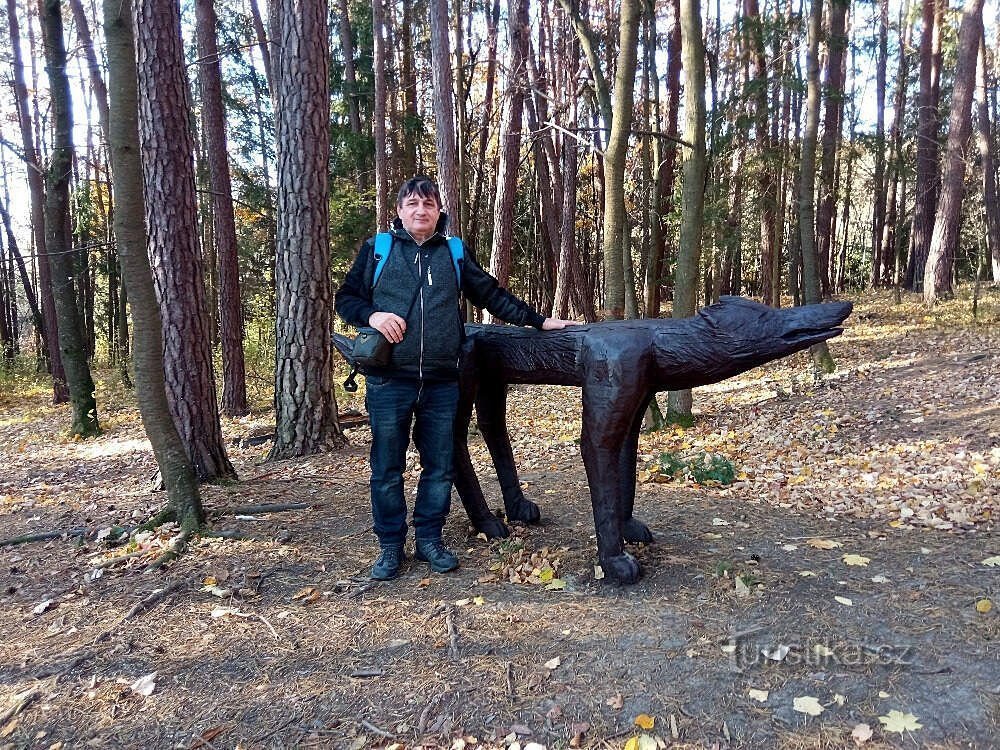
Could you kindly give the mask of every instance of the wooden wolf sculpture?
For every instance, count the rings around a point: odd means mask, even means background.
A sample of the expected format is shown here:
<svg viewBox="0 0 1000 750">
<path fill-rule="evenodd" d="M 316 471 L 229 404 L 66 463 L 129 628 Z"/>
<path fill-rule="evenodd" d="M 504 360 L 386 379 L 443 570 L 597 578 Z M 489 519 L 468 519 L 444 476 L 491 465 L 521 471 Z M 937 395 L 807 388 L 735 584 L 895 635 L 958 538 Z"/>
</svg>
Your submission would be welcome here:
<svg viewBox="0 0 1000 750">
<path fill-rule="evenodd" d="M 590 489 L 601 566 L 608 580 L 632 584 L 642 575 L 637 560 L 623 549 L 623 542 L 651 542 L 649 527 L 633 516 L 638 438 L 644 413 L 655 392 L 686 389 L 717 382 L 839 335 L 853 305 L 833 302 L 778 310 L 740 297 L 723 297 L 720 303 L 705 308 L 687 319 L 647 319 L 602 322 L 547 332 L 508 326 L 467 325 L 459 375 L 460 397 L 455 434 L 455 486 L 474 526 L 491 538 L 508 535 L 506 525 L 489 510 L 469 456 L 467 440 L 473 405 L 476 409 L 479 427 L 492 457 L 503 496 L 507 520 L 535 523 L 540 517 L 538 505 L 525 498 L 520 488 L 506 423 L 507 385 L 516 383 L 582 386 L 583 403 L 581 449 Z M 335 346 L 350 361 L 350 340 L 336 334 Z"/>
</svg>

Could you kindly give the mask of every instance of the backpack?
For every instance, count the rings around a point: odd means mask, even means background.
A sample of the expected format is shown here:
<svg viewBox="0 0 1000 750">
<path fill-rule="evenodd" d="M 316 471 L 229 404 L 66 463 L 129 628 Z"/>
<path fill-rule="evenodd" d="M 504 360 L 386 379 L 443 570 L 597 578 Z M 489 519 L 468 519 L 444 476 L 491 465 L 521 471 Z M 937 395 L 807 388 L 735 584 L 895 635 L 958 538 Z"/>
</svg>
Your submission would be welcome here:
<svg viewBox="0 0 1000 750">
<path fill-rule="evenodd" d="M 376 235 L 373 254 L 376 264 L 371 285 L 373 289 L 377 283 L 392 250 L 394 236 L 388 232 L 381 232 Z M 452 236 L 447 238 L 447 242 L 451 255 L 459 290 L 461 290 L 461 270 L 464 259 L 465 250 L 462 241 L 459 237 Z"/>
</svg>

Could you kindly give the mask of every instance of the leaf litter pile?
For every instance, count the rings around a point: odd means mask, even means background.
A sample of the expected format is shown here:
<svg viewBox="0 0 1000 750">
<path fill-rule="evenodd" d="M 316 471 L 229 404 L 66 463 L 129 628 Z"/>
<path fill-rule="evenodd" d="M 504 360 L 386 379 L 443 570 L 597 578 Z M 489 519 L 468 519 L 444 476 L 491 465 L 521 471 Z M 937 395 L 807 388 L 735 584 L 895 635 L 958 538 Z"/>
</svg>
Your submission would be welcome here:
<svg viewBox="0 0 1000 750">
<path fill-rule="evenodd" d="M 47 404 L 48 389 L 28 378 L 14 379 L 0 399 L 0 537 L 63 531 L 45 542 L 0 546 L 0 748 L 125 747 L 232 748 L 280 747 L 497 749 L 720 747 L 986 747 L 1000 725 L 996 598 L 1000 548 L 993 533 L 1000 478 L 1000 296 L 992 289 L 973 325 L 965 298 L 926 312 L 911 301 L 897 307 L 884 295 L 861 300 L 844 336 L 831 343 L 839 371 L 817 378 L 805 353 L 695 393 L 695 424 L 642 435 L 635 515 L 650 524 L 656 543 L 630 547 L 645 569 L 641 583 L 624 589 L 602 583 L 585 476 L 579 454 L 578 392 L 557 386 L 511 389 L 510 430 L 525 492 L 542 507 L 542 525 L 513 528 L 509 539 L 488 542 L 471 530 L 456 498 L 444 538 L 460 555 L 461 569 L 444 577 L 411 559 L 395 582 L 375 583 L 366 578 L 375 550 L 367 492 L 367 427 L 352 429 L 344 451 L 289 462 L 265 463 L 266 447 L 237 439 L 269 430 L 269 412 L 223 423 L 240 482 L 203 487 L 218 538 L 203 538 L 167 569 L 151 572 L 148 564 L 172 542 L 177 528 L 128 535 L 164 502 L 149 486 L 156 469 L 131 397 L 105 372 L 98 394 L 105 435 L 85 442 L 67 440 L 68 409 Z M 502 505 L 485 447 L 475 434 L 471 449 L 491 505 Z M 405 481 L 410 500 L 420 468 L 411 452 Z M 363 405 L 338 391 L 341 412 Z M 266 504 L 292 505 L 292 510 L 268 513 Z"/>
</svg>

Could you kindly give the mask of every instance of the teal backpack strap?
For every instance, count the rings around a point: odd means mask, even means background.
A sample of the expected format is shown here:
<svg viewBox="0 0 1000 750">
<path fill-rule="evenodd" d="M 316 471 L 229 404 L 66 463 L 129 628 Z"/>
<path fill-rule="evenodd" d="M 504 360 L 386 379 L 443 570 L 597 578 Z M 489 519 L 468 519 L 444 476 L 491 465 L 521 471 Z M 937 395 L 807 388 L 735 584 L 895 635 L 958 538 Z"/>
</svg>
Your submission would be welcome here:
<svg viewBox="0 0 1000 750">
<path fill-rule="evenodd" d="M 393 238 L 392 234 L 387 232 L 380 232 L 375 236 L 374 257 L 376 264 L 373 276 L 372 285 L 372 289 L 376 285 L 392 250 Z"/>
<path fill-rule="evenodd" d="M 461 239 L 456 236 L 451 236 L 447 240 L 455 270 L 458 287 L 461 291 L 462 275 L 462 266 L 464 263 L 465 250 Z"/>
</svg>

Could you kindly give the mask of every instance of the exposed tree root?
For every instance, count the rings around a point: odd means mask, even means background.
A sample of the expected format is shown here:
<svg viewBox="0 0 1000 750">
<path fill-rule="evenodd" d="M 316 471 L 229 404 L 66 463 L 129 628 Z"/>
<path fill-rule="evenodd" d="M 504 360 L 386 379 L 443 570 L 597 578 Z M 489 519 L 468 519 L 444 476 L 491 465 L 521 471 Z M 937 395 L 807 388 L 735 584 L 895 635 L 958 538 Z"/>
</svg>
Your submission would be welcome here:
<svg viewBox="0 0 1000 750">
<path fill-rule="evenodd" d="M 77 538 L 86 536 L 92 531 L 87 528 L 74 528 L 76 529 L 59 530 L 23 535 L 2 540 L 0 540 L 0 547 L 43 541 L 62 538 Z"/>
<path fill-rule="evenodd" d="M 184 586 L 183 581 L 174 581 L 161 589 L 156 590 L 134 605 L 122 618 L 121 622 L 124 622 L 147 611 L 167 597 Z"/>
</svg>

